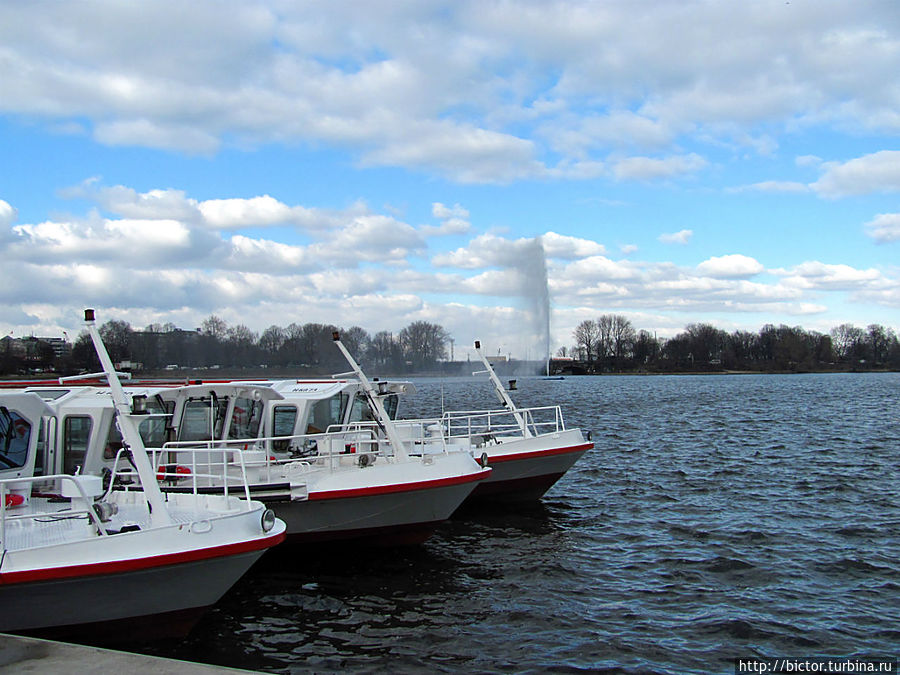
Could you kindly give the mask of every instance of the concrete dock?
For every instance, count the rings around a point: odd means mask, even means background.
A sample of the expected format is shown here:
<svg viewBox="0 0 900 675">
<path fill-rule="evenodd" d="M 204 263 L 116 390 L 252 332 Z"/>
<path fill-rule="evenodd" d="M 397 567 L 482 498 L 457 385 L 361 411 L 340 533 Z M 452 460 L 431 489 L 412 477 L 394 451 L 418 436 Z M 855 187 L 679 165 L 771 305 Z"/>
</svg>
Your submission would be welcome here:
<svg viewBox="0 0 900 675">
<path fill-rule="evenodd" d="M 111 673 L 125 673 L 129 675 L 152 673 L 159 675 L 220 675 L 248 673 L 253 671 L 241 670 L 136 654 L 111 650 L 6 634 L 0 634 L 0 673 L 7 674 L 29 673 L 40 674 L 71 673 L 76 672 L 82 675 L 107 675 Z"/>
</svg>

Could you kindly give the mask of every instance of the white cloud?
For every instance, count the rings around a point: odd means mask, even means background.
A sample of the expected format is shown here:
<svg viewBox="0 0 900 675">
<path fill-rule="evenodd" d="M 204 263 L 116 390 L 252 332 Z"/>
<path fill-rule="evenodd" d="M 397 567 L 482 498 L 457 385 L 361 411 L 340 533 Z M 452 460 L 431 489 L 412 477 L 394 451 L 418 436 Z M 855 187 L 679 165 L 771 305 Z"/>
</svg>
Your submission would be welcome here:
<svg viewBox="0 0 900 675">
<path fill-rule="evenodd" d="M 880 151 L 842 163 L 832 162 L 823 165 L 825 172 L 819 180 L 812 184 L 812 188 L 821 195 L 828 198 L 834 198 L 883 192 L 900 192 L 900 151 Z"/>
<path fill-rule="evenodd" d="M 732 254 L 719 257 L 712 257 L 697 266 L 697 271 L 701 274 L 718 278 L 746 278 L 754 276 L 763 271 L 763 265 L 753 258 L 738 254 Z"/>
<path fill-rule="evenodd" d="M 0 200 L 0 227 L 5 228 L 11 226 L 13 222 L 15 222 L 17 215 L 16 209 L 13 208 L 10 204 L 3 200 Z"/>
<path fill-rule="evenodd" d="M 827 125 L 852 131 L 896 133 L 900 126 L 896 87 L 890 86 L 900 69 L 900 48 L 885 5 L 862 12 L 851 2 L 822 12 L 814 5 L 755 3 L 717 6 L 697 0 L 651 3 L 636 17 L 632 3 L 618 1 L 598 5 L 569 0 L 545 4 L 459 2 L 449 6 L 400 2 L 380 7 L 312 6 L 260 2 L 223 12 L 213 4 L 193 3 L 187 8 L 168 0 L 150 7 L 77 4 L 61 7 L 51 16 L 32 3 L 4 3 L 0 9 L 4 40 L 0 71 L 5 90 L 0 109 L 54 127 L 82 127 L 101 143 L 158 148 L 191 154 L 213 154 L 224 146 L 251 147 L 268 143 L 320 143 L 346 148 L 365 165 L 412 167 L 468 183 L 502 183 L 523 178 L 579 179 L 609 175 L 621 180 L 648 180 L 691 175 L 707 164 L 685 148 L 698 140 L 772 154 L 776 143 L 769 128 Z M 848 188 L 825 181 L 820 187 L 823 195 Z M 623 161 L 608 158 L 610 151 L 634 156 Z M 650 150 L 660 158 L 638 156 Z"/>
<path fill-rule="evenodd" d="M 439 202 L 432 203 L 432 215 L 442 221 L 440 226 L 436 227 L 432 226 L 422 226 L 421 231 L 426 234 L 441 235 L 464 234 L 471 230 L 471 224 L 468 219 L 470 214 L 466 209 L 457 204 L 450 208 Z"/>
<path fill-rule="evenodd" d="M 881 282 L 884 278 L 881 272 L 875 269 L 860 270 L 846 264 L 829 264 L 816 261 L 808 261 L 787 269 L 782 268 L 771 271 L 775 274 L 784 277 L 784 284 L 805 289 L 817 289 L 850 290 Z"/>
<path fill-rule="evenodd" d="M 248 227 L 273 225 L 290 223 L 295 220 L 294 210 L 281 202 L 267 195 L 246 199 L 218 199 L 204 201 L 199 205 L 199 209 L 207 223 L 214 228 L 234 229 Z M 302 208 L 298 215 L 305 215 L 306 211 Z"/>
<path fill-rule="evenodd" d="M 728 189 L 727 191 L 736 193 L 749 192 L 783 193 L 788 194 L 800 194 L 810 192 L 810 188 L 807 184 L 795 181 L 764 181 L 756 183 Z"/>
<path fill-rule="evenodd" d="M 613 173 L 618 180 L 651 180 L 671 178 L 694 173 L 707 166 L 707 162 L 700 156 L 694 153 L 687 155 L 662 158 L 640 157 L 630 157 L 616 161 L 613 168 Z"/>
<path fill-rule="evenodd" d="M 900 240 L 900 213 L 886 213 L 877 215 L 872 221 L 866 223 L 865 228 L 868 235 L 880 243 L 886 243 Z"/>
<path fill-rule="evenodd" d="M 688 229 L 684 229 L 674 233 L 665 233 L 657 237 L 659 241 L 666 244 L 676 244 L 683 245 L 687 244 L 693 235 L 693 231 Z"/>
<path fill-rule="evenodd" d="M 547 258 L 575 259 L 605 254 L 605 247 L 601 244 L 591 240 L 564 235 L 550 231 L 541 236 L 541 241 Z"/>
</svg>

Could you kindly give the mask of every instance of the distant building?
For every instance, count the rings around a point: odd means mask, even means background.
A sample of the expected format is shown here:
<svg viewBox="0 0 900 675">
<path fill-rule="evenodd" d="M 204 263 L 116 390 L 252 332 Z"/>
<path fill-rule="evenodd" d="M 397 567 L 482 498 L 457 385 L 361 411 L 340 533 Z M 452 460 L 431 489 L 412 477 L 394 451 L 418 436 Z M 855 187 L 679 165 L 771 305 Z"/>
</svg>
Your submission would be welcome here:
<svg viewBox="0 0 900 675">
<path fill-rule="evenodd" d="M 49 337 L 38 337 L 35 339 L 49 344 L 52 348 L 56 358 L 61 358 L 70 355 L 72 351 L 72 344 L 67 341 L 63 338 Z"/>
</svg>

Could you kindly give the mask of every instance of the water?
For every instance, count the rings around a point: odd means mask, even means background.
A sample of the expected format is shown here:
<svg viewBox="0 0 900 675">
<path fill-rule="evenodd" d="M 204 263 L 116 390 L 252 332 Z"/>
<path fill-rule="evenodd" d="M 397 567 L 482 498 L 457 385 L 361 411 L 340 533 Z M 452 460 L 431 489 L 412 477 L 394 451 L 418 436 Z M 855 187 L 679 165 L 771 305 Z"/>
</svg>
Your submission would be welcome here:
<svg viewBox="0 0 900 675">
<path fill-rule="evenodd" d="M 223 665 L 279 672 L 473 671 L 480 672 L 732 673 L 734 657 L 898 655 L 900 644 L 900 453 L 900 374 L 782 375 L 569 378 L 561 382 L 520 377 L 515 399 L 522 405 L 562 404 L 568 425 L 592 430 L 596 446 L 538 504 L 527 508 L 466 512 L 447 522 L 427 544 L 407 550 L 375 551 L 357 548 L 325 554 L 312 548 L 269 554 L 210 612 L 184 642 L 134 646 L 135 650 Z M 416 381 L 420 392 L 404 405 L 407 416 L 439 411 L 442 397 L 448 409 L 495 406 L 484 380 Z"/>
</svg>

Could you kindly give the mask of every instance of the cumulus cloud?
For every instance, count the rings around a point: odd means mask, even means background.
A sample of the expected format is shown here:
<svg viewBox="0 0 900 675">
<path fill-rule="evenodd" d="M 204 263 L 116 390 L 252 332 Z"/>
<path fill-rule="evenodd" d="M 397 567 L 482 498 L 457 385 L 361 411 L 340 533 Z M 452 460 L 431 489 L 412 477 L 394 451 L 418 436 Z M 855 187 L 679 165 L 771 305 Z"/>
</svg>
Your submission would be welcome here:
<svg viewBox="0 0 900 675">
<path fill-rule="evenodd" d="M 659 241 L 666 244 L 676 244 L 683 245 L 687 244 L 693 235 L 693 231 L 688 229 L 684 229 L 674 233 L 665 233 L 657 237 Z"/>
<path fill-rule="evenodd" d="M 253 147 L 268 143 L 320 143 L 348 148 L 363 165 L 421 169 L 465 183 L 502 183 L 523 178 L 579 179 L 608 175 L 620 180 L 674 179 L 704 169 L 707 160 L 681 149 L 696 141 L 771 153 L 775 143 L 759 126 L 834 124 L 856 131 L 897 131 L 900 127 L 895 89 L 886 86 L 900 69 L 900 54 L 892 31 L 871 28 L 871 15 L 850 5 L 833 7 L 825 16 L 814 6 L 755 4 L 716 7 L 697 0 L 676 3 L 655 2 L 637 17 L 629 2 L 609 2 L 601 8 L 567 0 L 542 6 L 462 1 L 449 7 L 400 3 L 377 8 L 361 7 L 254 4 L 223 12 L 208 4 L 177 5 L 167 1 L 148 7 L 65 6 L 49 18 L 37 5 L 14 3 L 0 7 L 0 22 L 6 29 L 0 74 L 5 86 L 1 110 L 31 117 L 53 127 L 79 126 L 101 143 L 209 155 L 227 146 Z M 845 194 L 849 186 L 835 175 L 818 186 L 823 194 Z M 710 59 L 710 41 L 728 34 L 729 47 Z"/>
<path fill-rule="evenodd" d="M 620 180 L 630 179 L 642 181 L 671 178 L 694 173 L 707 166 L 707 161 L 695 154 L 662 158 L 642 157 L 632 157 L 618 160 L 613 167 L 613 175 Z"/>
<path fill-rule="evenodd" d="M 829 264 L 816 261 L 808 261 L 792 267 L 775 269 L 773 273 L 783 277 L 786 285 L 802 288 L 811 289 L 851 290 L 882 281 L 884 277 L 880 271 L 872 268 L 863 270 L 844 264 Z"/>
<path fill-rule="evenodd" d="M 428 234 L 440 235 L 465 234 L 471 230 L 471 224 L 468 219 L 470 214 L 466 209 L 457 204 L 452 207 L 448 207 L 441 203 L 436 202 L 432 204 L 432 215 L 442 221 L 441 225 L 436 227 L 432 226 L 425 226 L 421 228 L 423 233 Z"/>
<path fill-rule="evenodd" d="M 3 200 L 0 200 L 0 227 L 5 228 L 10 226 L 16 220 L 17 214 L 16 210 L 10 204 Z"/>
<path fill-rule="evenodd" d="M 732 254 L 719 257 L 712 257 L 697 266 L 697 270 L 700 274 L 719 278 L 746 278 L 754 276 L 763 271 L 763 265 L 753 258 L 739 254 Z"/>
<path fill-rule="evenodd" d="M 900 240 L 900 213 L 887 213 L 877 215 L 873 220 L 866 223 L 865 228 L 868 235 L 880 243 L 886 243 Z"/>
<path fill-rule="evenodd" d="M 885 150 L 853 159 L 843 163 L 831 162 L 823 165 L 824 175 L 811 186 L 818 194 L 828 198 L 835 198 L 883 192 L 900 192 L 900 151 L 889 151 Z"/>
<path fill-rule="evenodd" d="M 551 231 L 541 236 L 541 240 L 546 256 L 550 258 L 567 259 L 575 259 L 605 254 L 605 247 L 601 244 L 591 240 L 559 234 Z"/>
</svg>

